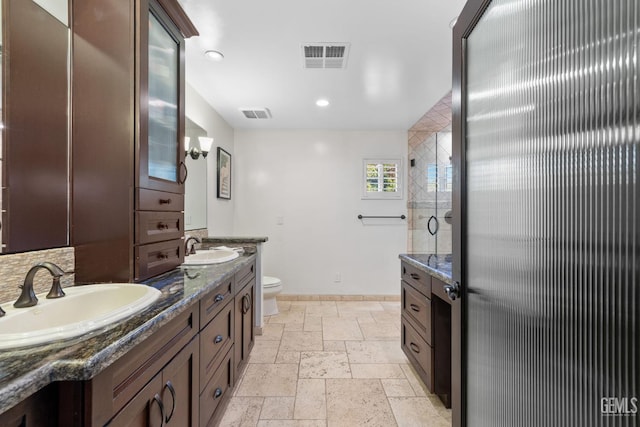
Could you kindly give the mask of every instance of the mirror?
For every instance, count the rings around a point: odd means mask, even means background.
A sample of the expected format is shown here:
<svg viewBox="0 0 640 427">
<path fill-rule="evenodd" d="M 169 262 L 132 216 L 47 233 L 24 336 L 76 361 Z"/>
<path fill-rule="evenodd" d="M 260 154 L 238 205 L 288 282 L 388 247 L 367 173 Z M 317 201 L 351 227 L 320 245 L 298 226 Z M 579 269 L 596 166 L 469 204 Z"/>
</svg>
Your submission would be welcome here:
<svg viewBox="0 0 640 427">
<path fill-rule="evenodd" d="M 69 89 L 69 71 L 70 66 L 67 0 L 40 0 L 36 1 L 3 0 L 2 39 L 2 125 L 2 253 L 10 253 L 64 247 L 69 245 Z"/>
<path fill-rule="evenodd" d="M 215 153 L 210 152 L 205 159 L 201 154 L 197 159 L 193 159 L 190 155 L 187 155 L 185 161 L 188 171 L 188 175 L 185 185 L 185 205 L 184 212 L 185 230 L 191 230 L 207 228 L 207 164 L 211 156 L 215 156 Z M 185 137 L 189 139 L 189 144 L 185 144 L 185 149 L 192 147 L 201 148 L 199 144 L 199 137 L 207 137 L 207 131 L 186 116 L 185 127 Z"/>
</svg>

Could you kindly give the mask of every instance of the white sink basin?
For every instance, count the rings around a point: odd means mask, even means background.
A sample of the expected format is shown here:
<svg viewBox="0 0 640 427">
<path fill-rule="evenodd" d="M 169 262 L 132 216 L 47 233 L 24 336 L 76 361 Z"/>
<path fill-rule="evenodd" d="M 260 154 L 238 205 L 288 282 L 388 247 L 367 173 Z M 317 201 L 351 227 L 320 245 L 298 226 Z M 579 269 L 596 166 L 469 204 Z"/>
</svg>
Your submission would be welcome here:
<svg viewBox="0 0 640 427">
<path fill-rule="evenodd" d="M 45 299 L 46 293 L 38 296 L 38 305 L 26 308 L 14 308 L 11 302 L 0 304 L 7 314 L 0 319 L 0 349 L 5 349 L 42 344 L 75 337 L 108 325 L 143 310 L 159 298 L 162 292 L 149 286 L 134 284 L 98 284 L 65 288 L 66 296 L 58 299 Z"/>
<path fill-rule="evenodd" d="M 235 259 L 240 255 L 236 251 L 224 249 L 213 249 L 209 250 L 199 250 L 194 254 L 186 256 L 182 265 L 201 265 L 223 263 Z"/>
</svg>

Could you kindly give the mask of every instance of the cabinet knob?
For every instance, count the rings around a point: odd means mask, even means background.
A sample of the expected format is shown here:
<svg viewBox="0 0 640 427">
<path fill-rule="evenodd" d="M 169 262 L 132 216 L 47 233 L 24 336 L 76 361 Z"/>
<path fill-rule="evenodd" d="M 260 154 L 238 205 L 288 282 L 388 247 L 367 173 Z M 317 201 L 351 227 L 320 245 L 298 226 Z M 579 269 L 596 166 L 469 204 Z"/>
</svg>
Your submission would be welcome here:
<svg viewBox="0 0 640 427">
<path fill-rule="evenodd" d="M 419 354 L 420 352 L 420 347 L 416 344 L 412 342 L 411 341 L 410 346 L 411 350 L 416 353 Z"/>
<path fill-rule="evenodd" d="M 456 282 L 451 285 L 446 285 L 444 286 L 444 290 L 450 300 L 453 301 L 460 297 L 460 287 L 459 282 Z"/>
<path fill-rule="evenodd" d="M 215 393 L 214 391 L 213 398 L 216 399 L 223 395 L 223 390 L 220 388 L 216 388 Z"/>
<path fill-rule="evenodd" d="M 410 304 L 410 308 L 415 312 L 420 312 L 420 309 L 418 305 L 414 304 Z"/>
<path fill-rule="evenodd" d="M 223 336 L 221 335 L 217 335 L 214 340 L 214 343 L 217 344 L 223 341 Z"/>
<path fill-rule="evenodd" d="M 416 273 L 411 273 L 410 276 L 415 280 L 420 280 L 420 275 Z"/>
<path fill-rule="evenodd" d="M 169 229 L 170 226 L 168 224 L 161 222 L 159 222 L 157 226 L 157 228 L 161 230 L 164 229 Z"/>
<path fill-rule="evenodd" d="M 170 258 L 169 257 L 169 255 L 165 253 L 158 253 L 157 258 L 162 260 Z"/>
<path fill-rule="evenodd" d="M 224 300 L 224 295 L 220 294 L 217 294 L 214 299 L 214 302 L 219 302 L 223 300 Z"/>
<path fill-rule="evenodd" d="M 161 205 L 166 204 L 170 204 L 172 203 L 172 199 L 170 198 L 166 199 L 159 199 L 159 204 Z"/>
</svg>

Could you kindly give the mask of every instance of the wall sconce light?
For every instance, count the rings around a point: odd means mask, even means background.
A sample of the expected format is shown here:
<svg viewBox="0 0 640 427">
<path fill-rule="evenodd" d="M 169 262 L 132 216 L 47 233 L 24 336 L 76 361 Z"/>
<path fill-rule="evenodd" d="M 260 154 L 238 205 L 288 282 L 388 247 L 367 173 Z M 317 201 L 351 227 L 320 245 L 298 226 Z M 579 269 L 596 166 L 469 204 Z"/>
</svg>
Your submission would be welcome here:
<svg viewBox="0 0 640 427">
<path fill-rule="evenodd" d="M 185 136 L 185 156 L 190 155 L 192 159 L 197 160 L 202 153 L 203 158 L 206 158 L 210 150 L 214 140 L 213 138 L 205 137 L 198 137 L 200 148 L 193 146 L 190 147 L 190 138 Z"/>
</svg>

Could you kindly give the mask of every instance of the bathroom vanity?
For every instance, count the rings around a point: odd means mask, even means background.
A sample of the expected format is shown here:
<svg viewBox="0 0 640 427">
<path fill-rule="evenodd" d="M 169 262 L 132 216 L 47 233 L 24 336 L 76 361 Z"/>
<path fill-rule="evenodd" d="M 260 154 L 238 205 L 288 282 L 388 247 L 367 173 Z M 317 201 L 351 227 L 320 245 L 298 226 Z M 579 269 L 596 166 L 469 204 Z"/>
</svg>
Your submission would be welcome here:
<svg viewBox="0 0 640 427">
<path fill-rule="evenodd" d="M 158 300 L 142 312 L 80 338 L 22 349 L 6 351 L 0 354 L 0 426 L 101 426 L 105 425 L 160 426 L 201 426 L 216 425 L 230 397 L 236 379 L 245 366 L 254 342 L 255 309 L 256 255 L 248 254 L 223 264 L 176 269 L 145 282 L 163 292 Z"/>
<path fill-rule="evenodd" d="M 402 306 L 401 325 L 401 345 L 411 364 L 430 391 L 438 395 L 447 408 L 451 408 L 451 311 L 450 302 L 444 287 L 452 283 L 450 255 L 405 254 L 401 255 L 401 302 Z"/>
</svg>

